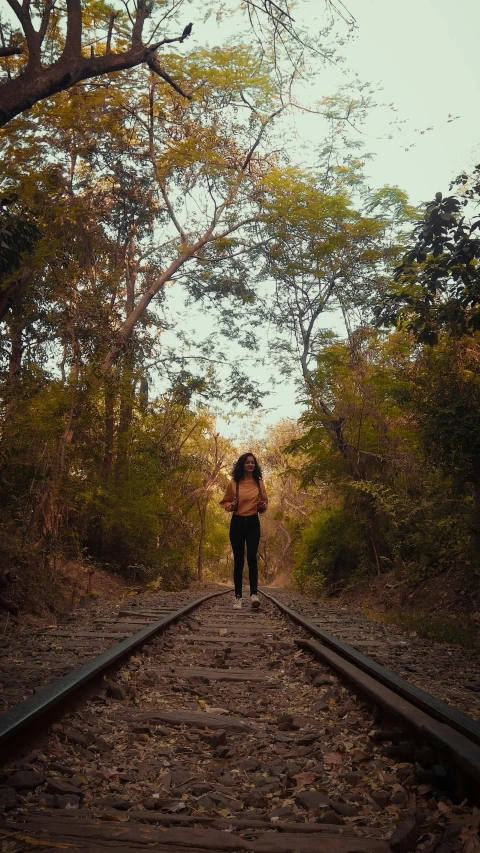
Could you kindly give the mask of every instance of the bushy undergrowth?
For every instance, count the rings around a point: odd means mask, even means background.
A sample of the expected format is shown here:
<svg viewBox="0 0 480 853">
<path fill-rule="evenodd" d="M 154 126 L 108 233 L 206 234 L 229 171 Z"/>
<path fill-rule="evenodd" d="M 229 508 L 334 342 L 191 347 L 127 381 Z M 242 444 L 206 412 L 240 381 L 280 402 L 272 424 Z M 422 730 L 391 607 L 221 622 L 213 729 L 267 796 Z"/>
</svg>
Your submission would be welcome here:
<svg viewBox="0 0 480 853">
<path fill-rule="evenodd" d="M 410 585 L 451 572 L 463 577 L 463 585 L 476 609 L 480 595 L 480 469 L 478 462 L 480 410 L 479 379 L 480 333 L 475 333 L 459 342 L 445 335 L 439 339 L 435 348 L 412 351 L 412 338 L 402 332 L 382 337 L 376 330 L 364 330 L 356 342 L 334 342 L 319 354 L 315 378 L 317 395 L 328 397 L 330 408 L 334 407 L 335 419 L 329 424 L 314 402 L 304 418 L 305 433 L 287 448 L 291 454 L 303 454 L 300 475 L 305 486 L 320 488 L 322 507 L 301 525 L 300 544 L 296 552 L 294 578 L 302 588 L 342 587 L 368 575 L 394 569 L 398 578 Z"/>
<path fill-rule="evenodd" d="M 382 615 L 382 620 L 388 623 L 399 624 L 408 631 L 413 631 L 420 636 L 436 642 L 440 642 L 458 645 L 471 650 L 480 651 L 480 625 L 472 619 L 465 616 L 459 617 L 442 615 L 436 616 L 426 610 L 418 609 L 392 608 Z M 365 616 L 378 618 L 378 614 L 374 614 L 366 610 Z"/>
<path fill-rule="evenodd" d="M 471 495 L 456 488 L 450 478 L 441 477 L 438 472 L 431 471 L 426 474 L 424 483 L 425 491 L 419 496 L 409 496 L 408 500 L 402 502 L 388 532 L 388 540 L 406 579 L 411 584 L 451 571 L 464 573 L 466 581 L 476 574 L 472 558 L 471 525 Z"/>
<path fill-rule="evenodd" d="M 26 610 L 55 607 L 62 591 L 55 565 L 63 560 L 89 561 L 137 585 L 159 580 L 165 589 L 184 587 L 197 576 L 200 523 L 199 507 L 205 505 L 206 533 L 203 552 L 203 565 L 216 564 L 225 547 L 225 536 L 202 484 L 214 464 L 211 416 L 205 412 L 195 412 L 173 394 L 145 407 L 133 394 L 130 422 L 121 434 L 118 408 L 110 456 L 105 454 L 105 411 L 98 387 L 93 383 L 69 391 L 56 382 L 30 382 L 18 381 L 18 397 L 6 410 L 0 433 L 0 571 L 8 580 L 8 595 Z M 72 418 L 72 394 L 79 399 Z"/>
<path fill-rule="evenodd" d="M 407 582 L 413 584 L 449 571 L 465 572 L 465 586 L 475 585 L 476 574 L 472 564 L 470 520 L 471 514 L 471 497 L 454 492 L 452 482 L 447 489 L 446 484 L 431 473 L 426 493 L 404 497 L 390 493 L 389 509 L 384 501 L 377 519 L 377 530 L 384 547 L 379 571 L 395 568 Z M 315 517 L 297 531 L 298 542 L 294 554 L 293 580 L 301 589 L 317 593 L 326 588 L 339 589 L 362 582 L 365 578 L 378 572 L 368 524 L 368 519 L 358 506 L 353 505 L 347 499 L 318 509 Z"/>
<path fill-rule="evenodd" d="M 296 550 L 293 577 L 294 581 L 302 590 L 317 593 L 326 585 L 340 587 L 368 572 L 370 567 L 368 549 L 366 542 L 364 526 L 361 521 L 354 519 L 344 505 L 322 507 L 317 513 L 312 521 L 303 528 Z"/>
</svg>

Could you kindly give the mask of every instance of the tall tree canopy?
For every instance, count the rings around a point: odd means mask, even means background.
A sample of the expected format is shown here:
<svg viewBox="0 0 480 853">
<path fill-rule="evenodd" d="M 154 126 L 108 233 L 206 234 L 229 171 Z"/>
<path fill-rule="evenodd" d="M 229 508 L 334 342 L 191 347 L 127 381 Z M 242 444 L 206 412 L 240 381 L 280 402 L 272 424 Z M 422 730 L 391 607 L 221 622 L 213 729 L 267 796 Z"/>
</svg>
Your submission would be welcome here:
<svg viewBox="0 0 480 853">
<path fill-rule="evenodd" d="M 377 305 L 377 315 L 380 321 L 407 325 L 419 341 L 432 344 L 437 341 L 439 332 L 445 330 L 457 337 L 480 328 L 480 218 L 478 214 L 478 202 L 480 198 L 480 164 L 469 177 L 465 172 L 452 183 L 451 188 L 460 187 L 463 194 L 444 197 L 441 192 L 437 193 L 434 200 L 426 206 L 423 216 L 413 232 L 413 245 L 395 271 L 395 284 L 389 291 L 384 302 Z"/>
<path fill-rule="evenodd" d="M 378 573 L 394 570 L 396 585 L 425 582 L 433 576 L 454 572 L 463 595 L 467 589 L 474 608 L 479 597 L 480 553 L 479 371 L 478 290 L 478 213 L 469 207 L 478 197 L 478 169 L 470 176 L 463 174 L 454 184 L 461 192 L 444 198 L 441 193 L 418 214 L 412 237 L 399 240 L 380 288 L 366 287 L 367 298 L 360 293 L 360 301 L 366 309 L 362 326 L 349 332 L 346 342 L 326 333 L 318 341 L 310 375 L 311 387 L 303 420 L 305 433 L 290 444 L 291 452 L 302 452 L 301 476 L 304 484 L 324 485 L 323 499 L 301 531 L 296 554 L 296 576 L 300 583 L 320 588 L 325 582 L 340 586 L 366 576 L 375 565 Z M 318 400 L 325 401 L 339 432 L 333 440 Z M 376 319 L 382 331 L 365 321 Z"/>
<path fill-rule="evenodd" d="M 96 560 L 133 580 L 161 577 L 170 586 L 227 564 L 227 532 L 217 498 L 237 449 L 219 435 L 212 407 L 219 401 L 255 408 L 261 400 L 254 365 L 260 339 L 266 345 L 275 381 L 295 375 L 303 408 L 302 422 L 275 425 L 263 443 L 252 431 L 249 437 L 264 459 L 271 489 L 271 512 L 265 523 L 260 555 L 265 579 L 292 567 L 299 584 L 339 586 L 369 573 L 390 570 L 414 579 L 467 568 L 474 580 L 480 572 L 479 289 L 478 172 L 457 179 L 455 195 L 438 196 L 423 212 L 414 211 L 399 187 L 368 188 L 358 147 L 345 145 L 345 122 L 367 105 L 343 91 L 318 103 L 333 135 L 318 147 L 316 165 L 303 170 L 293 155 L 289 123 L 294 105 L 292 82 L 303 72 L 305 55 L 333 56 L 293 21 L 289 0 L 248 0 L 240 10 L 213 7 L 201 11 L 244 14 L 246 29 L 219 46 L 192 46 L 192 27 L 181 1 L 147 0 L 105 3 L 92 0 L 9 0 L 11 16 L 1 21 L 0 144 L 0 349 L 2 353 L 0 423 L 0 565 L 11 566 L 25 599 L 40 584 L 53 590 L 58 559 Z M 189 334 L 182 313 L 187 306 L 196 324 Z M 343 323 L 343 338 L 328 328 Z"/>
<path fill-rule="evenodd" d="M 0 60 L 3 56 L 4 79 L 0 84 L 0 126 L 44 99 L 72 87 L 76 83 L 144 65 L 186 99 L 192 98 L 192 90 L 181 63 L 174 71 L 170 67 L 170 56 L 164 58 L 160 51 L 168 45 L 182 45 L 191 34 L 193 25 L 184 16 L 205 17 L 205 7 L 193 6 L 187 10 L 185 3 L 172 0 L 128 0 L 124 3 L 83 0 L 68 0 L 64 3 L 53 0 L 43 0 L 34 4 L 27 0 L 8 0 L 12 15 L 1 23 Z M 292 16 L 289 0 L 255 2 L 247 0 L 243 7 L 251 26 L 251 34 L 269 55 L 272 50 L 275 58 L 283 51 L 298 68 L 304 49 L 320 54 L 322 50 L 312 37 L 298 29 Z M 211 10 L 223 14 L 227 9 L 216 9 L 213 5 Z"/>
</svg>

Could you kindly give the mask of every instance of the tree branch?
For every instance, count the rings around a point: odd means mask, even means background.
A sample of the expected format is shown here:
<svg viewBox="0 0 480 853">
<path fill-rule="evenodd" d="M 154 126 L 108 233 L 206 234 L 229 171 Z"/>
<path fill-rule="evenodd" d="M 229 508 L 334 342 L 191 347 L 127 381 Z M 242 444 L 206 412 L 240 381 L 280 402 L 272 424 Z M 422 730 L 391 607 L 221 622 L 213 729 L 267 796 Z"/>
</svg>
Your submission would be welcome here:
<svg viewBox="0 0 480 853">
<path fill-rule="evenodd" d="M 111 53 L 111 42 L 113 30 L 114 23 L 117 16 L 119 12 L 112 12 L 109 19 L 109 25 L 106 44 L 106 53 L 107 55 Z"/>
<path fill-rule="evenodd" d="M 7 57 L 15 55 L 19 55 L 24 52 L 24 48 L 22 46 L 14 45 L 7 47 L 0 47 L 0 57 Z"/>
<path fill-rule="evenodd" d="M 62 59 L 69 57 L 77 64 L 81 54 L 82 17 L 81 0 L 66 0 L 67 6 L 67 32 L 64 50 L 62 54 Z"/>
<path fill-rule="evenodd" d="M 25 16 L 25 11 L 17 0 L 6 0 L 14 13 L 22 25 L 23 27 L 23 20 Z"/>
<path fill-rule="evenodd" d="M 153 53 L 149 55 L 146 61 L 151 70 L 164 80 L 179 94 L 186 99 L 191 100 L 193 95 L 185 93 L 182 89 L 168 74 L 161 66 L 156 55 Z M 179 39 L 175 39 L 176 42 Z"/>
<path fill-rule="evenodd" d="M 164 200 L 169 214 L 172 221 L 180 236 L 182 243 L 186 244 L 187 240 L 186 235 L 182 227 L 175 214 L 174 210 L 167 193 L 164 182 L 157 177 L 158 182 L 162 196 Z"/>
<path fill-rule="evenodd" d="M 142 295 L 134 309 L 126 319 L 118 331 L 118 342 L 111 347 L 105 358 L 101 369 L 103 374 L 108 374 L 116 358 L 130 337 L 136 324 L 158 292 L 170 281 L 178 270 L 182 268 L 184 264 L 190 260 L 208 243 L 239 229 L 243 225 L 251 221 L 255 221 L 254 217 L 244 220 L 228 228 L 221 234 L 213 236 L 218 219 L 223 211 L 235 196 L 238 190 L 238 186 L 219 208 L 219 213 L 217 218 L 213 220 L 205 232 L 193 245 L 185 247 L 171 263 L 168 267 L 150 286 Z"/>
<path fill-rule="evenodd" d="M 154 101 L 155 87 L 151 79 L 149 94 L 149 124 L 146 126 L 149 140 L 149 149 L 150 159 L 152 163 L 156 179 L 169 214 L 170 218 L 178 232 L 180 236 L 182 244 L 186 245 L 187 241 L 186 235 L 182 227 L 175 214 L 175 212 L 168 196 L 165 183 L 161 178 L 155 151 L 154 138 Z M 145 127 L 146 123 L 141 120 Z"/>
<path fill-rule="evenodd" d="M 42 68 L 39 61 L 31 64 L 31 58 L 37 56 L 34 42 L 29 58 L 29 64 L 26 71 L 0 86 L 0 127 L 38 102 L 61 91 L 65 91 L 81 81 L 113 72 L 128 69 L 146 63 L 176 91 L 182 96 L 190 100 L 192 95 L 186 94 L 160 66 L 157 59 L 151 57 L 151 48 L 143 46 L 139 49 L 132 48 L 122 53 L 113 53 L 92 57 L 83 57 L 79 49 L 77 55 L 73 51 L 75 43 L 78 39 L 80 22 L 75 19 L 75 9 L 78 5 L 78 0 L 68 0 L 73 7 L 72 18 L 76 31 L 69 43 L 70 52 L 65 48 L 61 58 L 48 68 Z M 33 38 L 37 38 L 37 34 L 32 28 Z M 180 41 L 178 38 L 168 41 Z"/>
<path fill-rule="evenodd" d="M 43 42 L 45 35 L 47 31 L 51 13 L 54 4 L 54 0 L 45 0 L 45 5 L 44 10 L 41 21 L 40 27 L 38 32 L 39 48 L 40 48 Z"/>
<path fill-rule="evenodd" d="M 143 28 L 146 15 L 146 0 L 137 0 L 137 12 L 132 31 L 131 43 L 133 48 L 143 46 L 142 37 Z"/>
<path fill-rule="evenodd" d="M 266 129 L 269 124 L 284 110 L 284 105 L 276 111 L 270 115 L 267 119 L 262 121 L 260 130 L 254 143 L 250 149 L 242 165 L 242 171 L 246 170 L 249 164 L 256 149 L 259 145 Z"/>
<path fill-rule="evenodd" d="M 21 6 L 18 0 L 6 0 L 21 24 L 27 42 L 28 50 L 28 65 L 31 67 L 36 66 L 40 66 L 40 56 L 38 40 L 38 35 L 34 28 L 29 14 L 29 10 L 28 6 Z"/>
</svg>

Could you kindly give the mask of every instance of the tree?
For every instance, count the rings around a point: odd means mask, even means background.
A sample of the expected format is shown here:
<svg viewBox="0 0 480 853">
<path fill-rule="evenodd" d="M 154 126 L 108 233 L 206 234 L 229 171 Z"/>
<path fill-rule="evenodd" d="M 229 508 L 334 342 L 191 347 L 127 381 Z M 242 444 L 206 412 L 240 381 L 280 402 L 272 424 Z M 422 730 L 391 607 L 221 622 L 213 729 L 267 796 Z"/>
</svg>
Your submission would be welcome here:
<svg viewBox="0 0 480 853">
<path fill-rule="evenodd" d="M 17 0 L 7 0 L 16 21 L 15 25 L 4 26 L 0 31 L 3 44 L 0 48 L 0 57 L 6 57 L 7 78 L 0 87 L 0 126 L 44 99 L 69 88 L 82 81 L 144 65 L 185 99 L 190 99 L 193 93 L 186 87 L 182 73 L 173 77 L 161 60 L 158 52 L 166 45 L 181 44 L 191 35 L 192 24 L 178 24 L 179 12 L 182 5 L 174 2 L 164 3 L 159 0 L 139 0 L 131 5 L 129 0 L 121 6 L 115 2 L 99 4 L 89 0 L 67 0 L 65 9 L 53 0 L 43 0 L 36 6 Z M 254 35 L 261 43 L 264 37 L 275 57 L 283 48 L 296 66 L 300 66 L 300 56 L 305 49 L 310 49 L 311 40 L 298 30 L 291 15 L 289 0 L 279 0 L 275 4 L 269 0 L 247 0 L 245 7 Z M 169 25 L 176 34 L 159 38 L 159 33 L 165 30 Z M 17 57 L 12 66 L 19 72 L 13 77 L 11 57 Z M 204 9 L 196 9 L 198 15 L 204 16 Z M 5 33 L 11 38 L 8 46 L 5 41 Z M 335 4 L 329 4 L 335 13 Z M 318 46 L 312 52 L 320 53 Z"/>
<path fill-rule="evenodd" d="M 305 489 L 316 483 L 322 490 L 317 506 L 301 526 L 294 573 L 298 581 L 318 588 L 325 583 L 334 588 L 368 575 L 375 566 L 378 570 L 395 570 L 397 583 L 419 581 L 453 569 L 471 582 L 471 566 L 476 564 L 476 545 L 468 533 L 472 526 L 472 463 L 478 451 L 475 422 L 478 418 L 478 401 L 474 393 L 475 383 L 465 368 L 475 360 L 475 352 L 455 358 L 446 339 L 437 348 L 415 351 L 413 337 L 403 331 L 382 335 L 372 328 L 355 331 L 352 341 L 333 340 L 320 352 L 314 380 L 342 422 L 346 441 L 355 448 L 363 470 L 362 480 L 357 480 L 332 445 L 313 408 L 304 414 L 304 434 L 290 445 L 290 451 L 300 451 L 304 459 L 301 470 Z M 372 508 L 377 538 L 383 549 L 374 548 L 371 535 Z M 456 363 L 455 371 L 447 367 L 449 361 Z"/>
<path fill-rule="evenodd" d="M 197 291 L 208 291 L 211 280 L 215 288 L 215 265 L 235 269 L 235 256 L 253 252 L 257 243 L 254 226 L 261 221 L 261 180 L 271 169 L 275 158 L 264 145 L 270 126 L 284 108 L 276 99 L 267 76 L 260 75 L 258 65 L 249 52 L 235 51 L 237 60 L 235 81 L 226 77 L 221 99 L 205 89 L 204 98 L 209 101 L 207 114 L 201 101 L 196 111 L 185 111 L 177 98 L 173 134 L 177 143 L 173 149 L 168 137 L 158 131 L 158 116 L 165 108 L 163 93 L 151 79 L 148 101 L 140 99 L 135 109 L 139 140 L 144 139 L 159 194 L 162 199 L 172 237 L 165 246 L 163 270 L 140 295 L 117 332 L 116 341 L 106 354 L 102 367 L 105 372 L 109 370 L 152 301 L 171 280 L 180 280 L 185 266 L 195 261 L 203 271 L 195 274 Z M 250 78 L 249 93 L 256 101 L 247 104 L 248 124 L 234 117 L 235 101 L 255 67 L 258 76 L 253 86 Z M 232 52 L 215 50 L 216 67 L 232 60 Z M 198 214 L 192 215 L 185 201 L 194 196 L 199 199 Z M 230 107 L 233 121 L 227 121 Z"/>
<path fill-rule="evenodd" d="M 29 155 L 37 170 L 48 169 L 50 184 L 39 176 L 47 194 L 61 187 L 72 211 L 85 199 L 85 207 L 77 224 L 86 232 L 79 243 L 89 248 L 89 281 L 116 277 L 112 263 L 126 270 L 123 256 L 129 247 L 131 275 L 122 323 L 116 315 L 113 341 L 104 354 L 103 371 L 108 372 L 145 316 L 155 298 L 159 301 L 169 281 L 184 281 L 195 299 L 208 299 L 219 306 L 233 296 L 251 300 L 253 292 L 245 286 L 245 269 L 240 257 L 253 254 L 259 238 L 254 229 L 262 219 L 262 179 L 279 157 L 268 148 L 268 133 L 278 112 L 282 110 L 272 81 L 248 49 L 216 49 L 211 53 L 199 50 L 184 67 L 193 87 L 202 79 L 202 90 L 187 108 L 181 98 L 139 71 L 140 79 L 133 81 L 130 75 L 118 80 L 115 89 L 106 84 L 88 92 L 80 88 L 58 96 L 58 107 L 50 114 L 34 113 L 4 137 L 3 152 L 9 163 L 6 179 L 10 186 L 27 183 Z M 110 243 L 107 262 L 96 262 L 93 234 L 102 232 Z M 57 163 L 40 164 L 44 145 L 57 152 Z M 163 241 L 154 241 L 153 226 L 163 228 Z M 195 263 L 196 272 L 188 278 L 184 268 Z M 127 209 L 131 208 L 133 219 L 128 223 Z M 116 284 L 113 305 L 120 292 Z M 157 276 L 150 258 L 157 262 Z"/>
<path fill-rule="evenodd" d="M 395 287 L 389 290 L 376 309 L 377 317 L 380 323 L 393 323 L 405 326 L 412 331 L 420 343 L 435 344 L 442 329 L 456 337 L 480 329 L 480 218 L 477 214 L 467 217 L 466 209 L 480 199 L 480 166 L 477 165 L 469 187 L 467 174 L 462 174 L 451 186 L 463 186 L 464 190 L 462 197 L 452 195 L 444 198 L 440 192 L 426 207 L 421 221 L 414 229 L 411 239 L 411 246 L 395 272 Z"/>
<path fill-rule="evenodd" d="M 104 473 L 107 479 L 113 469 L 119 481 L 127 461 L 133 396 L 146 375 L 145 359 L 155 361 L 162 329 L 162 295 L 172 278 L 179 282 L 186 264 L 197 264 L 197 272 L 183 280 L 196 300 L 210 299 L 219 308 L 233 300 L 251 299 L 239 257 L 256 249 L 250 239 L 262 213 L 258 198 L 259 177 L 270 168 L 272 157 L 262 146 L 273 116 L 260 112 L 260 104 L 273 108 L 276 95 L 267 74 L 262 73 L 250 51 L 229 49 L 191 56 L 186 70 L 194 85 L 207 63 L 211 70 L 195 103 L 187 109 L 175 92 L 157 86 L 153 77 L 145 81 L 146 97 L 130 75 L 118 80 L 115 92 L 107 84 L 89 92 L 78 88 L 57 96 L 59 109 L 22 121 L 4 137 L 7 185 L 20 188 L 26 198 L 35 199 L 45 235 L 38 253 L 42 263 L 30 285 L 36 332 L 44 342 L 59 337 L 53 327 L 44 328 L 43 316 L 59 330 L 63 374 L 71 366 L 75 375 L 88 373 L 90 383 L 99 376 L 105 387 Z M 164 352 L 163 365 L 173 378 L 175 364 L 185 370 L 176 353 Z M 234 104 L 240 92 L 251 99 L 244 119 Z M 70 442 L 75 432 L 74 382 L 72 386 L 72 413 L 67 431 Z M 236 384 L 249 388 L 236 368 Z M 199 210 L 195 213 L 188 201 L 194 197 Z M 51 203 L 45 208 L 42 200 L 47 193 Z M 48 148 L 48 162 L 41 153 Z"/>
<path fill-rule="evenodd" d="M 472 538 L 475 563 L 480 567 L 480 449 L 476 427 L 480 402 L 477 391 L 479 379 L 478 358 L 478 334 L 480 326 L 480 218 L 476 212 L 468 215 L 480 197 L 480 165 L 471 177 L 463 173 L 450 185 L 462 188 L 462 194 L 443 197 L 441 192 L 425 208 L 422 219 L 412 233 L 409 249 L 395 272 L 394 283 L 377 305 L 376 314 L 379 325 L 393 324 L 412 333 L 418 346 L 417 363 L 420 368 L 414 398 L 422 428 L 422 435 L 427 456 L 458 484 L 469 484 L 473 491 Z"/>
<path fill-rule="evenodd" d="M 472 332 L 461 337 L 440 333 L 434 347 L 426 346 L 417 355 L 417 369 L 412 394 L 421 432 L 422 441 L 428 463 L 437 467 L 453 479 L 456 489 L 461 493 L 466 493 L 471 499 L 470 527 L 473 559 L 476 572 L 480 576 L 480 375 L 479 367 L 480 355 L 480 332 Z"/>
<path fill-rule="evenodd" d="M 348 331 L 356 312 L 368 318 L 373 293 L 383 288 L 390 265 L 398 253 L 398 244 L 387 236 L 391 222 L 384 216 L 366 216 L 354 208 L 348 192 L 348 174 L 341 184 L 329 192 L 320 174 L 308 178 L 288 171 L 282 179 L 295 191 L 276 194 L 270 202 L 268 232 L 269 239 L 266 250 L 266 269 L 275 281 L 275 319 L 278 327 L 290 337 L 288 343 L 282 336 L 277 343 L 277 351 L 286 371 L 296 362 L 300 366 L 309 405 L 313 408 L 334 445 L 347 462 L 353 476 L 361 480 L 362 471 L 355 448 L 345 439 L 342 420 L 335 415 L 327 396 L 321 394 L 311 370 L 326 338 L 320 324 L 326 314 L 336 309 L 341 311 Z M 405 210 L 407 206 L 404 193 L 393 193 L 395 205 Z M 372 213 L 384 196 L 380 193 L 371 205 Z"/>
<path fill-rule="evenodd" d="M 194 86 L 206 64 L 210 69 L 201 92 L 186 110 L 184 100 L 141 70 L 118 76 L 115 89 L 107 81 L 95 89 L 72 88 L 55 96 L 51 111 L 36 105 L 28 117 L 16 119 L 2 135 L 3 189 L 18 193 L 20 208 L 31 210 L 41 236 L 3 282 L 8 287 L 16 273 L 29 268 L 32 274 L 20 297 L 11 291 L 2 327 L 2 348 L 15 366 L 15 389 L 9 390 L 8 370 L 2 374 L 4 399 L 0 423 L 2 473 L 7 486 L 2 493 L 3 533 L 22 577 L 27 578 L 31 567 L 51 575 L 57 555 L 84 548 L 90 556 L 133 578 L 156 571 L 173 578 L 177 561 L 201 571 L 205 549 L 212 554 L 206 528 L 210 512 L 208 498 L 219 470 L 216 462 L 209 467 L 208 452 L 200 467 L 188 458 L 189 428 L 199 429 L 191 402 L 193 394 L 211 396 L 219 385 L 210 367 L 198 378 L 187 369 L 181 355 L 161 345 L 166 324 L 162 295 L 172 279 L 196 301 L 208 301 L 226 316 L 230 305 L 254 299 L 241 258 L 255 252 L 262 225 L 261 180 L 278 156 L 269 150 L 268 131 L 278 104 L 274 87 L 249 50 L 217 49 L 190 58 L 187 71 Z M 148 401 L 146 385 L 158 360 L 176 405 Z M 166 420 L 166 437 L 158 443 L 153 436 Z M 237 384 L 250 391 L 235 364 Z M 195 539 L 203 529 L 203 547 L 198 554 Z M 198 272 L 180 278 L 188 264 Z M 237 107 L 241 92 L 249 104 Z"/>
</svg>

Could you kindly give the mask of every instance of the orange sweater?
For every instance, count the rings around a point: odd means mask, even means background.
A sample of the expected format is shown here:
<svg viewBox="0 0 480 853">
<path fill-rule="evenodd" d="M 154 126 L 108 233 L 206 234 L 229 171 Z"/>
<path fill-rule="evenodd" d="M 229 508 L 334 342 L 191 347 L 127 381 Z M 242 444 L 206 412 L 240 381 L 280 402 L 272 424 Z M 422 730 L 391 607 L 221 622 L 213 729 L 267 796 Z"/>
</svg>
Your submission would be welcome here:
<svg viewBox="0 0 480 853">
<path fill-rule="evenodd" d="M 241 516 L 249 516 L 257 513 L 260 500 L 259 490 L 256 481 L 252 478 L 246 478 L 239 481 L 239 495 L 238 506 L 234 514 Z M 236 496 L 236 482 L 232 479 L 229 483 L 220 504 L 228 511 L 229 506 Z M 263 501 L 268 505 L 268 499 L 263 481 L 260 479 L 259 484 Z"/>
</svg>

